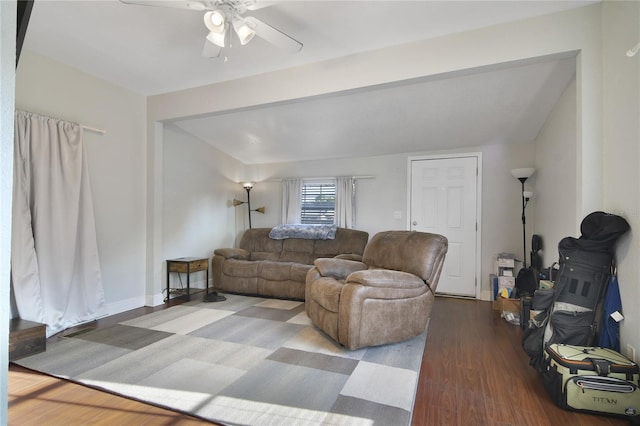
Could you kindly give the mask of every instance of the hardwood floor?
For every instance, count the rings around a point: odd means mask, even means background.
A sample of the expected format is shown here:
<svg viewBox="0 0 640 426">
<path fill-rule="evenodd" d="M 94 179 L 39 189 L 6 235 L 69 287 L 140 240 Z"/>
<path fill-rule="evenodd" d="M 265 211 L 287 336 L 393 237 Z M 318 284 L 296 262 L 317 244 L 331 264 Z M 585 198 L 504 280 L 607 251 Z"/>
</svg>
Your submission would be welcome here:
<svg viewBox="0 0 640 426">
<path fill-rule="evenodd" d="M 418 387 L 412 426 L 435 425 L 516 425 L 520 426 L 555 425 L 627 425 L 627 420 L 565 411 L 555 406 L 544 390 L 540 377 L 528 364 L 528 359 L 520 345 L 521 328 L 508 323 L 492 310 L 491 303 L 442 297 L 435 301 Z M 203 424 L 201 420 L 30 371 L 12 364 L 9 368 L 9 404 L 8 417 L 10 425 L 181 425 Z M 166 307 L 143 308 L 96 321 L 99 328 Z"/>
<path fill-rule="evenodd" d="M 167 425 L 183 426 L 200 425 L 206 422 L 190 416 L 157 407 L 67 381 L 55 378 L 26 369 L 14 364 L 10 364 L 8 382 L 8 425 L 33 426 L 47 425 L 52 426 L 63 425 L 67 426 L 84 425 Z M 166 305 L 153 308 L 144 307 L 95 321 L 90 326 L 105 327 L 158 310 L 165 309 Z M 178 301 L 171 301 L 171 306 L 182 302 Z"/>
<path fill-rule="evenodd" d="M 520 346 L 522 329 L 518 326 L 510 324 L 491 309 L 491 303 L 486 302 L 439 297 L 435 302 L 429 328 L 414 410 L 413 426 L 430 425 L 517 425 L 521 426 L 554 425 L 625 425 L 629 422 L 623 419 L 565 411 L 557 407 L 548 396 L 538 373 L 528 365 L 529 359 Z"/>
</svg>

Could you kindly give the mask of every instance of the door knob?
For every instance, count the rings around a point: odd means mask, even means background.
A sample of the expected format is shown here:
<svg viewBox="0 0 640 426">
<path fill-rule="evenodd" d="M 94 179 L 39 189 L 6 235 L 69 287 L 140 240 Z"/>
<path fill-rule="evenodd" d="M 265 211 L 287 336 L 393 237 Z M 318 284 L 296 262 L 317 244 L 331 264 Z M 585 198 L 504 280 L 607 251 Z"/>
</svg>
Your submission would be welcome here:
<svg viewBox="0 0 640 426">
<path fill-rule="evenodd" d="M 412 224 L 413 226 L 417 226 L 417 221 L 413 221 Z"/>
</svg>

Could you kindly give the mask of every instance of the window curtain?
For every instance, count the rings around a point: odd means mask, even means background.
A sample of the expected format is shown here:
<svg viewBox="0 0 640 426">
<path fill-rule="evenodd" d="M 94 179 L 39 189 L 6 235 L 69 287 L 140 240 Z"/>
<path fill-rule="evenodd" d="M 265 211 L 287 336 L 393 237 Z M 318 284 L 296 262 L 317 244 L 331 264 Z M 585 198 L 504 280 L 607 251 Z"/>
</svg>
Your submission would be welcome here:
<svg viewBox="0 0 640 426">
<path fill-rule="evenodd" d="M 336 180 L 336 190 L 335 213 L 335 222 L 339 227 L 348 228 L 355 228 L 355 180 L 351 177 L 338 177 Z"/>
<path fill-rule="evenodd" d="M 15 119 L 13 210 L 12 237 L 12 288 L 20 318 L 47 324 L 47 337 L 80 323 L 92 320 L 106 313 L 104 295 L 98 253 L 91 190 L 80 125 L 16 110 Z"/>
<path fill-rule="evenodd" d="M 301 222 L 301 202 L 302 180 L 298 179 L 286 179 L 282 181 L 282 217 L 281 224 L 297 224 Z"/>
</svg>

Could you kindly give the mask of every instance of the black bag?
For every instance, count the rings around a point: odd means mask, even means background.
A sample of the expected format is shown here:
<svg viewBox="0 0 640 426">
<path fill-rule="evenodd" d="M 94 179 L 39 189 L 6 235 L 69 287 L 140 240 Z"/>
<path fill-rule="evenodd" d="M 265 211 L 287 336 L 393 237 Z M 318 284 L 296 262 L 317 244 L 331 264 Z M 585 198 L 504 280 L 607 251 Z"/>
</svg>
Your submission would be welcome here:
<svg viewBox="0 0 640 426">
<path fill-rule="evenodd" d="M 583 346 L 592 346 L 596 339 L 599 327 L 597 319 L 601 317 L 600 313 L 604 296 L 613 262 L 613 252 L 614 244 L 620 236 L 629 230 L 629 226 L 625 219 L 618 216 L 600 212 L 594 212 L 585 217 L 581 224 L 582 237 L 578 238 L 567 237 L 561 240 L 558 246 L 560 268 L 556 278 L 550 307 L 539 316 L 539 321 L 531 320 L 522 340 L 523 347 L 530 357 L 530 364 L 540 371 L 542 367 L 541 359 L 544 348 L 553 343 L 569 344 Z M 542 304 L 533 294 L 532 306 Z M 548 293 L 544 305 L 549 304 Z"/>
<path fill-rule="evenodd" d="M 548 319 L 546 312 L 542 312 L 530 320 L 528 325 L 523 334 L 522 339 L 522 346 L 525 352 L 529 356 L 530 360 L 529 364 L 542 374 L 544 368 L 543 349 L 542 343 L 544 338 L 545 327 Z"/>
<path fill-rule="evenodd" d="M 515 283 L 516 295 L 518 297 L 528 296 L 532 296 L 537 289 L 539 285 L 538 274 L 535 269 L 531 267 L 521 268 L 516 277 Z"/>
<path fill-rule="evenodd" d="M 542 268 L 542 258 L 539 252 L 543 249 L 542 239 L 540 235 L 534 234 L 533 236 L 532 234 L 531 247 L 530 262 L 530 266 L 537 271 L 540 271 Z"/>
<path fill-rule="evenodd" d="M 583 346 L 592 346 L 599 329 L 598 316 L 608 282 L 613 260 L 611 253 L 584 250 L 579 247 L 576 239 L 568 237 L 560 241 L 559 245 L 560 259 L 560 269 L 554 287 L 554 297 L 549 320 L 550 337 L 547 343 L 560 343 Z"/>
</svg>

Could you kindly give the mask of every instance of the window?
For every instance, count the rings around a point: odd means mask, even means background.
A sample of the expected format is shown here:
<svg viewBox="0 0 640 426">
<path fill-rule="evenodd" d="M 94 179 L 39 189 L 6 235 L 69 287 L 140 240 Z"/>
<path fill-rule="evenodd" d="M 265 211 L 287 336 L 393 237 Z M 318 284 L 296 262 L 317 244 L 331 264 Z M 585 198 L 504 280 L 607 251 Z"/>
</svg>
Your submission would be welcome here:
<svg viewBox="0 0 640 426">
<path fill-rule="evenodd" d="M 303 181 L 301 200 L 301 224 L 334 224 L 335 210 L 336 187 L 334 182 L 327 181 L 321 182 Z"/>
</svg>

